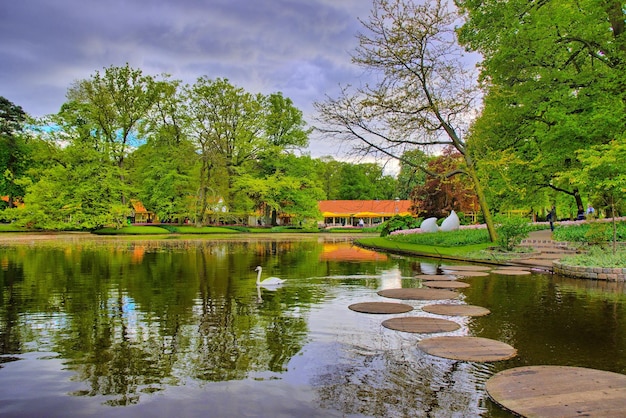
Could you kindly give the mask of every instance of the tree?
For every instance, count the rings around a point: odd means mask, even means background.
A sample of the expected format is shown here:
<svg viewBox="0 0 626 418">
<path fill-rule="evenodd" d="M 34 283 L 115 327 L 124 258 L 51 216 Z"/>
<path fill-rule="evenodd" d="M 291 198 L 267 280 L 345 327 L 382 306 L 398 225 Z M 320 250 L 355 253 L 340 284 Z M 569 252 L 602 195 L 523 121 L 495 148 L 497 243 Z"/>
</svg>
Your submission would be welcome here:
<svg viewBox="0 0 626 418">
<path fill-rule="evenodd" d="M 291 100 L 284 98 L 279 92 L 268 96 L 248 93 L 244 89 L 234 86 L 226 79 L 211 80 L 203 76 L 192 86 L 184 88 L 185 110 L 187 117 L 187 132 L 189 137 L 196 145 L 201 159 L 200 182 L 198 197 L 200 214 L 206 213 L 207 197 L 212 186 L 222 195 L 231 211 L 243 210 L 234 192 L 234 184 L 236 177 L 246 173 L 246 165 L 259 159 L 266 152 L 278 153 L 289 148 L 306 146 L 308 139 L 308 132 L 305 128 L 301 112 L 293 106 Z M 202 215 L 197 218 L 201 221 Z"/>
<path fill-rule="evenodd" d="M 452 210 L 460 213 L 475 212 L 478 208 L 478 203 L 470 185 L 462 181 L 463 179 L 457 176 L 447 178 L 443 176 L 428 176 L 423 186 L 414 188 L 411 196 L 414 202 L 414 206 L 419 214 L 425 217 L 434 217 L 443 218 L 449 215 Z M 445 173 L 457 170 L 459 166 L 463 164 L 463 157 L 452 147 L 446 147 L 442 155 L 431 159 L 428 164 L 428 171 L 435 173 Z"/>
<path fill-rule="evenodd" d="M 181 220 L 194 215 L 192 207 L 193 197 L 198 189 L 198 165 L 200 161 L 194 145 L 184 134 L 186 126 L 182 108 L 182 99 L 179 93 L 180 81 L 161 80 L 155 83 L 154 87 L 157 93 L 157 99 L 148 117 L 141 122 L 139 134 L 147 141 L 130 155 L 130 178 L 139 199 L 163 221 Z"/>
<path fill-rule="evenodd" d="M 26 140 L 23 129 L 27 116 L 23 109 L 0 95 L 0 195 L 4 195 L 8 196 L 8 207 L 12 209 L 15 205 L 15 198 L 24 196 L 24 189 L 17 181 L 24 173 L 28 165 L 28 152 Z"/>
<path fill-rule="evenodd" d="M 98 71 L 89 79 L 76 82 L 68 91 L 67 95 L 69 102 L 63 106 L 59 115 L 66 128 L 80 128 L 81 141 L 89 143 L 92 147 L 102 153 L 120 168 L 120 174 L 123 181 L 124 160 L 133 142 L 137 140 L 136 135 L 140 124 L 149 114 L 157 99 L 157 91 L 154 87 L 155 81 L 152 76 L 144 76 L 141 70 L 130 68 L 128 64 L 123 67 L 110 67 L 105 69 L 103 75 Z"/>
<path fill-rule="evenodd" d="M 18 224 L 36 228 L 49 229 L 95 229 L 114 222 L 119 226 L 125 219 L 127 208 L 121 201 L 122 195 L 127 194 L 128 190 L 125 184 L 119 182 L 119 167 L 112 165 L 96 150 L 75 144 L 71 144 L 63 148 L 57 148 L 54 160 L 38 174 L 36 181 L 29 183 L 24 198 L 24 207 L 14 212 Z"/>
<path fill-rule="evenodd" d="M 429 158 L 422 150 L 416 149 L 415 150 L 407 151 L 402 154 L 400 161 L 400 172 L 398 173 L 397 184 L 397 197 L 403 200 L 409 199 L 414 189 L 424 185 L 426 180 L 426 173 L 418 168 L 427 166 Z M 410 160 L 410 163 L 405 162 Z"/>
<path fill-rule="evenodd" d="M 513 195 L 529 199 L 532 203 L 541 203 L 554 191 L 573 197 L 577 207 L 582 205 L 582 197 L 577 185 L 568 180 L 583 168 L 576 157 L 578 150 L 609 142 L 625 130 L 626 42 L 624 31 L 624 9 L 618 0 L 596 1 L 589 0 L 541 1 L 514 0 L 505 2 L 491 1 L 456 0 L 467 20 L 459 31 L 460 40 L 469 48 L 482 54 L 481 77 L 487 92 L 483 114 L 475 125 L 471 141 L 475 157 L 493 169 L 503 187 L 514 183 L 519 191 Z"/>
<path fill-rule="evenodd" d="M 570 180 L 575 184 L 589 189 L 597 200 L 601 200 L 610 210 L 613 221 L 613 252 L 616 253 L 616 223 L 615 219 L 619 205 L 624 203 L 626 195 L 626 166 L 624 162 L 626 158 L 626 141 L 623 136 L 605 145 L 595 146 L 578 152 L 578 157 L 583 164 L 583 170 L 575 177 Z"/>
<path fill-rule="evenodd" d="M 323 132 L 331 138 L 353 141 L 357 152 L 380 154 L 412 164 L 410 160 L 401 160 L 405 151 L 416 149 L 427 151 L 440 146 L 451 145 L 463 156 L 464 166 L 454 172 L 446 173 L 446 177 L 462 173 L 468 176 L 478 198 L 492 241 L 496 240 L 496 233 L 482 186 L 477 175 L 475 162 L 470 154 L 463 136 L 471 119 L 479 96 L 478 86 L 467 61 L 469 57 L 456 41 L 455 27 L 459 22 L 458 14 L 448 10 L 446 1 L 428 1 L 423 5 L 401 0 L 376 0 L 369 21 L 363 23 L 367 33 L 359 35 L 359 45 L 353 57 L 355 63 L 378 73 L 373 84 L 353 89 L 345 86 L 339 98 L 316 104 Z"/>
</svg>

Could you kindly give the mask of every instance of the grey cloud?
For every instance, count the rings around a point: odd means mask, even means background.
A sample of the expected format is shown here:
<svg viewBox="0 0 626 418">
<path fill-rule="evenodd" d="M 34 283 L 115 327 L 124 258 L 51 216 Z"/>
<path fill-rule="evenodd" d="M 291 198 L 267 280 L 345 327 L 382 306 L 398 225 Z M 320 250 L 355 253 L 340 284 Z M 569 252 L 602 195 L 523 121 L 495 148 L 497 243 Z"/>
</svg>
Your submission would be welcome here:
<svg viewBox="0 0 626 418">
<path fill-rule="evenodd" d="M 372 5 L 368 0 L 257 0 L 111 0 L 107 2 L 83 0 L 23 0 L 4 2 L 0 12 L 0 93 L 36 117 L 56 112 L 64 101 L 67 88 L 77 79 L 86 78 L 108 66 L 129 64 L 149 74 L 167 73 L 190 84 L 200 76 L 228 78 L 232 82 L 252 92 L 268 93 L 281 91 L 308 115 L 312 110 L 312 103 L 336 91 L 339 84 L 354 83 L 360 71 L 350 64 L 350 53 L 356 45 L 356 32 L 362 28 L 356 18 L 366 18 Z"/>
</svg>

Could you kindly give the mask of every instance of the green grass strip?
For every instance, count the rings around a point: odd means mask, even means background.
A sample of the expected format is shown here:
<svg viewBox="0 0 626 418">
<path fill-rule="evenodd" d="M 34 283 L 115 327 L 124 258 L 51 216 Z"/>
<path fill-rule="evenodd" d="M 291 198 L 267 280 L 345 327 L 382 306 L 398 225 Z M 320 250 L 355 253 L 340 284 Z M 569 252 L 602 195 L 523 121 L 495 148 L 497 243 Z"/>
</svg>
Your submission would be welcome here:
<svg viewBox="0 0 626 418">
<path fill-rule="evenodd" d="M 230 228 L 224 227 L 206 227 L 184 226 L 176 226 L 173 230 L 173 232 L 183 234 L 213 234 L 236 233 L 240 233 L 240 232 Z"/>
<path fill-rule="evenodd" d="M 159 235 L 157 234 L 163 235 L 170 234 L 169 230 L 156 226 L 127 226 L 119 229 L 113 228 L 103 228 L 92 232 L 98 235 Z"/>
<path fill-rule="evenodd" d="M 25 228 L 16 226 L 12 224 L 0 224 L 0 232 L 28 232 L 29 230 Z"/>
<path fill-rule="evenodd" d="M 356 243 L 365 247 L 390 251 L 394 251 L 409 254 L 432 256 L 447 257 L 475 258 L 472 256 L 494 245 L 490 243 L 475 244 L 450 247 L 416 244 L 394 241 L 381 237 L 374 237 L 372 238 L 364 238 L 356 240 Z"/>
</svg>

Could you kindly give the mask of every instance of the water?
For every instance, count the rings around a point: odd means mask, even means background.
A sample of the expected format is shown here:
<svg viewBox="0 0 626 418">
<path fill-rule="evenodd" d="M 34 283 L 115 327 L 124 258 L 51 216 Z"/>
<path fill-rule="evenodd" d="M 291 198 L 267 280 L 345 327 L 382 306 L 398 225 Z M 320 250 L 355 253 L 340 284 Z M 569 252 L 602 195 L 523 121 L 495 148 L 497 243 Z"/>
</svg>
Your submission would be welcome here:
<svg viewBox="0 0 626 418">
<path fill-rule="evenodd" d="M 78 233 L 57 237 L 22 238 L 19 244 L 1 238 L 0 251 L 0 416 L 97 417 L 241 417 L 369 417 L 427 416 L 432 417 L 511 417 L 488 399 L 483 383 L 498 371 L 518 366 L 547 364 L 577 366 L 626 373 L 626 298 L 622 284 L 575 280 L 549 275 L 472 277 L 466 280 L 471 286 L 460 291 L 464 302 L 489 308 L 492 314 L 478 318 L 449 317 L 463 325 L 459 330 L 441 335 L 469 335 L 497 339 L 518 349 L 515 359 L 487 364 L 447 360 L 423 354 L 415 344 L 430 335 L 395 332 L 382 327 L 380 322 L 395 315 L 368 315 L 348 310 L 350 303 L 388 300 L 375 295 L 382 288 L 421 286 L 414 274 L 437 271 L 437 261 L 381 254 L 354 247 L 348 238 L 331 235 L 290 235 L 218 241 L 208 239 L 168 240 L 102 239 Z M 288 281 L 277 290 L 257 289 L 255 266 L 263 266 L 263 277 L 278 276 Z M 406 301 L 417 309 L 405 315 L 435 316 L 418 309 L 433 302 Z"/>
</svg>

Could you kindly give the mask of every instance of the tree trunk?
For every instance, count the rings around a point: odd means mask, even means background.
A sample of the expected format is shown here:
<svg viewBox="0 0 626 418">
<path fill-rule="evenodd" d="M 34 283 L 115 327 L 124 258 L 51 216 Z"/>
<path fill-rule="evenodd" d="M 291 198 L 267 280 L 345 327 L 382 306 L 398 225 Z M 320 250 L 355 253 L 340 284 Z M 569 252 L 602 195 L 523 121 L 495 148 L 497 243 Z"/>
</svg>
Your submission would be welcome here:
<svg viewBox="0 0 626 418">
<path fill-rule="evenodd" d="M 483 214 L 491 242 L 496 242 L 497 238 L 497 235 L 486 197 L 483 189 L 476 172 L 473 161 L 466 153 L 464 156 L 467 166 L 468 173 L 473 183 L 474 189 L 476 193 L 481 210 Z"/>
</svg>

